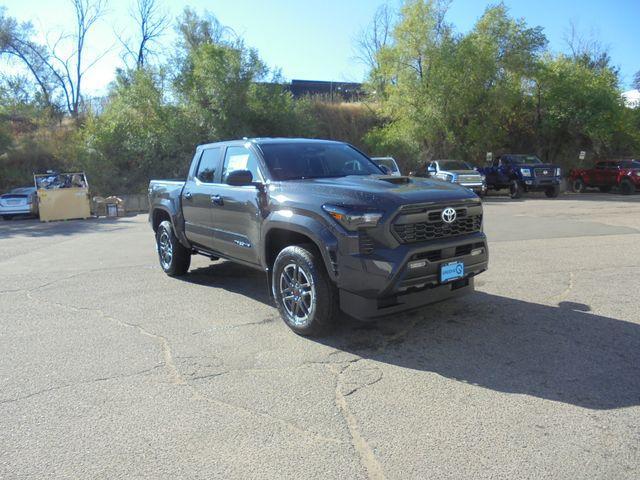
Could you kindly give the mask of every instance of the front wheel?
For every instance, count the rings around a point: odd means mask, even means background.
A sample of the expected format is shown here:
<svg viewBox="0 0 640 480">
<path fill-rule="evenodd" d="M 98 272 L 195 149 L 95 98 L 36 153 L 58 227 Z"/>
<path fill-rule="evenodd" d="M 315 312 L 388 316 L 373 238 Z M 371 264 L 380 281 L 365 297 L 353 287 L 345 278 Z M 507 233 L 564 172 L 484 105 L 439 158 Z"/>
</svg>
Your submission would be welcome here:
<svg viewBox="0 0 640 480">
<path fill-rule="evenodd" d="M 320 255 L 312 245 L 295 245 L 284 248 L 278 255 L 274 264 L 272 276 L 272 293 L 282 319 L 295 333 L 306 336 L 312 336 L 324 333 L 330 329 L 338 312 L 338 294 L 335 286 L 328 276 Z"/>
<path fill-rule="evenodd" d="M 164 272 L 170 276 L 180 276 L 185 274 L 189 269 L 191 258 L 191 252 L 181 244 L 175 234 L 171 222 L 164 220 L 158 227 L 156 234 L 157 247 L 160 265 Z"/>
<path fill-rule="evenodd" d="M 560 187 L 556 184 L 555 186 L 547 188 L 545 191 L 545 195 L 549 198 L 555 198 L 559 196 L 560 191 Z"/>
<path fill-rule="evenodd" d="M 515 179 L 511 181 L 510 186 L 510 197 L 513 199 L 517 199 L 521 198 L 522 194 L 522 188 L 517 180 L 515 180 Z"/>
<path fill-rule="evenodd" d="M 620 192 L 624 195 L 630 195 L 634 193 L 635 189 L 635 185 L 630 181 L 625 179 L 620 184 Z"/>
</svg>

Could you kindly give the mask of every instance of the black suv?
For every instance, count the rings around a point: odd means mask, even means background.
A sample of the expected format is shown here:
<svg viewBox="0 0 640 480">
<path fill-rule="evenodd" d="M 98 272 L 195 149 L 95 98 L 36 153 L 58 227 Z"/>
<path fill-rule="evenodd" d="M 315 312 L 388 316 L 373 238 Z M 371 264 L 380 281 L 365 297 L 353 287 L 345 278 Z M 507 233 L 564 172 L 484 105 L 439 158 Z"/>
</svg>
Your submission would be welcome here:
<svg viewBox="0 0 640 480">
<path fill-rule="evenodd" d="M 150 221 L 156 234 L 160 265 L 168 275 L 182 275 L 188 271 L 191 254 L 202 254 L 214 259 L 225 258 L 266 272 L 274 300 L 284 321 L 298 334 L 317 334 L 329 327 L 340 309 L 356 318 L 367 319 L 396 313 L 472 291 L 474 276 L 487 269 L 488 253 L 482 220 L 482 204 L 474 193 L 460 186 L 435 180 L 387 175 L 368 157 L 352 146 L 334 141 L 276 138 L 243 140 L 202 145 L 197 148 L 186 182 L 154 180 L 150 183 Z"/>
</svg>

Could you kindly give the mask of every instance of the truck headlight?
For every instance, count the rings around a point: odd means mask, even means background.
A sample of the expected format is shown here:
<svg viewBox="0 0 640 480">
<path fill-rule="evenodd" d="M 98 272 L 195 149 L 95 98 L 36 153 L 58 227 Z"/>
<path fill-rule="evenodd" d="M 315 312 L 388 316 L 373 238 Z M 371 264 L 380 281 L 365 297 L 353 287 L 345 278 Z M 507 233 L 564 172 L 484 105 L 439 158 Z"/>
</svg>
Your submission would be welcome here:
<svg viewBox="0 0 640 480">
<path fill-rule="evenodd" d="M 559 176 L 557 177 L 561 176 L 561 170 L 560 168 L 556 168 L 555 172 L 555 176 Z"/>
<path fill-rule="evenodd" d="M 525 177 L 530 177 L 531 175 L 531 170 L 527 168 L 523 168 L 520 170 L 522 175 Z"/>
<path fill-rule="evenodd" d="M 321 208 L 330 215 L 335 220 L 346 229 L 350 231 L 355 231 L 359 228 L 369 228 L 377 226 L 383 215 L 381 212 L 362 210 L 352 207 L 338 206 L 325 204 Z"/>
</svg>

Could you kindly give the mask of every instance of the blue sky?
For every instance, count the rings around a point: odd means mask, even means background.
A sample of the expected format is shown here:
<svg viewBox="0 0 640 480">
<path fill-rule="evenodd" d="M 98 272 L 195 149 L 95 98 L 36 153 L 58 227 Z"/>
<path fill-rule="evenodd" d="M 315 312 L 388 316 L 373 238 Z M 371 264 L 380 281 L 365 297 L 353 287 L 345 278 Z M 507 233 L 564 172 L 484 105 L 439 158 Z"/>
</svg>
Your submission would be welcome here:
<svg viewBox="0 0 640 480">
<path fill-rule="evenodd" d="M 173 18 L 187 5 L 199 11 L 206 9 L 215 14 L 221 21 L 243 36 L 248 44 L 257 48 L 263 58 L 271 67 L 280 67 L 286 78 L 350 81 L 362 81 L 366 69 L 354 59 L 354 38 L 370 21 L 376 9 L 384 0 L 198 0 L 182 1 L 160 0 Z M 623 87 L 629 87 L 634 73 L 640 69 L 640 0 L 505 0 L 513 16 L 525 18 L 528 24 L 543 26 L 553 51 L 566 50 L 565 37 L 572 21 L 584 35 L 595 37 L 609 48 L 614 63 L 620 67 Z M 114 48 L 87 74 L 85 85 L 90 93 L 101 94 L 113 77 L 114 69 L 120 65 L 119 50 L 113 31 L 125 34 L 132 26 L 127 14 L 131 0 L 109 0 L 109 13 L 92 34 L 88 48 L 89 57 L 110 46 Z M 22 20 L 31 20 L 39 31 L 53 39 L 58 31 L 71 28 L 73 19 L 69 3 L 64 0 L 3 0 L 0 4 L 7 7 L 7 13 Z M 490 2 L 482 0 L 452 0 L 448 18 L 460 32 L 468 31 Z M 174 40 L 172 28 L 163 40 L 167 45 Z M 401 5 L 401 0 L 387 0 L 392 7 Z"/>
</svg>

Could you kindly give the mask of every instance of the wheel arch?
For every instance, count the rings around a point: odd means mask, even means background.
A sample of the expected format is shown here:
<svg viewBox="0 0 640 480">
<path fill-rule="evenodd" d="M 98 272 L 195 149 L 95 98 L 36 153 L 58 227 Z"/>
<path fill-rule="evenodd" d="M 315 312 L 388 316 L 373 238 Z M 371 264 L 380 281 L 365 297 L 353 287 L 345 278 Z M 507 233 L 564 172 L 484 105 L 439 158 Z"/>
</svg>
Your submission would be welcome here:
<svg viewBox="0 0 640 480">
<path fill-rule="evenodd" d="M 295 214 L 283 218 L 277 213 L 264 222 L 262 234 L 262 262 L 266 271 L 270 272 L 277 256 L 280 251 L 287 246 L 308 243 L 314 246 L 322 259 L 327 272 L 331 280 L 335 281 L 337 276 L 336 256 L 337 248 L 337 239 L 324 225 L 317 220 L 303 215 Z M 268 275 L 270 281 L 271 275 Z"/>
</svg>

